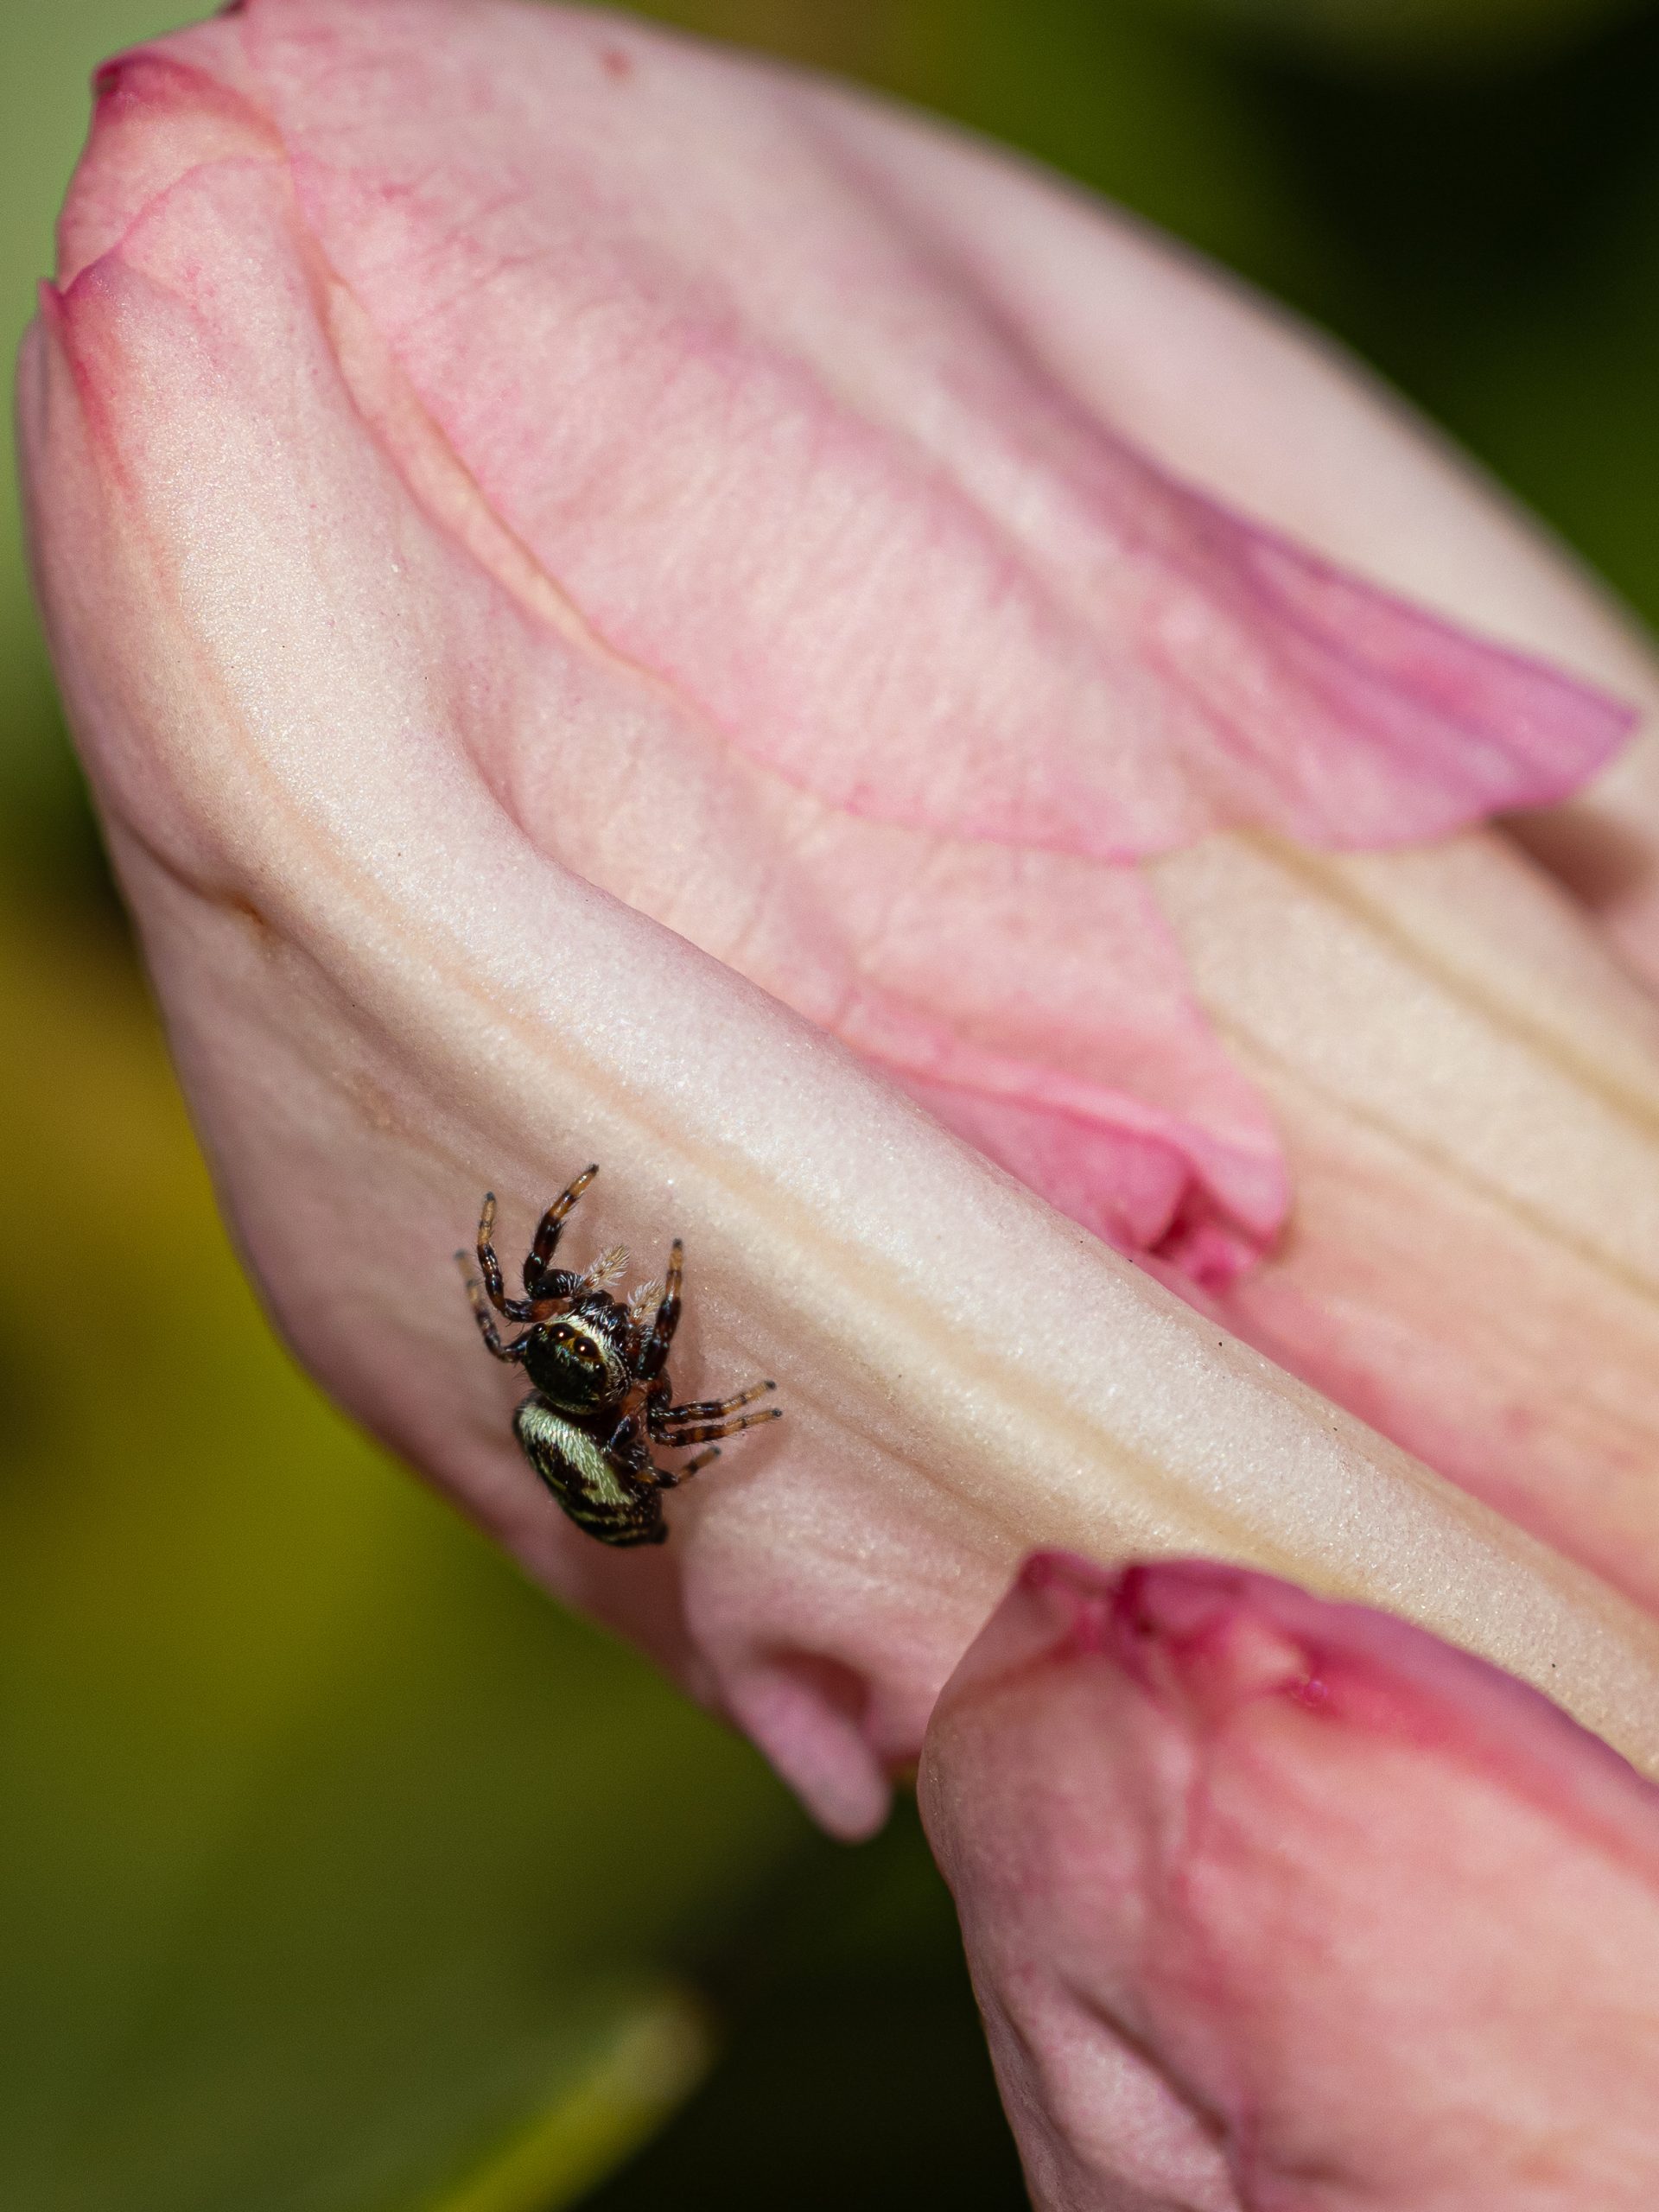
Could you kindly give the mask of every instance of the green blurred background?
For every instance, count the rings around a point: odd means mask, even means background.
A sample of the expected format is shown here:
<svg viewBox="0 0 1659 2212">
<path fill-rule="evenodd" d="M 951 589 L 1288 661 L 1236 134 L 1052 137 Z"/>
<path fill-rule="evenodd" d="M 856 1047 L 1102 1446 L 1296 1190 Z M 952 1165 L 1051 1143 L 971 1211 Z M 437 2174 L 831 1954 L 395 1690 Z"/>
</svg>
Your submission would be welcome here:
<svg viewBox="0 0 1659 2212">
<path fill-rule="evenodd" d="M 0 549 L 0 1013 L 14 1044 L 5 1096 L 0 1347 L 0 2200 L 10 2212 L 541 2212 L 545 2208 L 1020 2206 L 944 1893 L 907 1808 L 876 1844 L 849 1853 L 817 1840 L 756 1760 L 614 1644 L 556 1611 L 321 1403 L 273 1344 L 225 1245 L 98 849 L 32 624 L 8 478 Z M 1659 616 L 1659 5 L 1601 0 L 682 0 L 660 16 L 856 75 L 1022 146 L 1141 211 L 1335 328 L 1484 458 L 1649 613 Z M 174 17 L 148 0 L 62 0 L 0 19 L 0 283 L 10 335 L 21 332 L 83 127 L 91 67 Z M 609 1873 L 572 1890 L 571 1861 Z M 118 1301 L 118 1332 L 87 1327 Z"/>
</svg>

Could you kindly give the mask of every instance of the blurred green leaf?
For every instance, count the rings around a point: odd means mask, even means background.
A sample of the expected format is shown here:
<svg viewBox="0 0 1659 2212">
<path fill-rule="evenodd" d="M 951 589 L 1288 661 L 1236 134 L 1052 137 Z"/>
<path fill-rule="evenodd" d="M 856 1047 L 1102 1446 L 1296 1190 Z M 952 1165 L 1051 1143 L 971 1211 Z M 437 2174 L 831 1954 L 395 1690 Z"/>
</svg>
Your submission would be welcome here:
<svg viewBox="0 0 1659 2212">
<path fill-rule="evenodd" d="M 542 2208 L 569 2202 L 618 2164 L 700 2078 L 709 2053 L 706 2022 L 699 2008 L 672 1992 L 653 2005 L 636 2007 L 610 2044 L 599 2051 L 589 2071 L 457 2188 L 445 2190 L 429 2212 L 540 2212 Z"/>
<path fill-rule="evenodd" d="M 0 919 L 0 1022 L 29 1046 L 3 1112 L 4 1248 L 31 1261 L 0 1285 L 0 1336 L 12 1414 L 0 1463 L 0 1760 L 8 1814 L 0 1837 L 0 2194 L 22 2212 L 511 2211 L 567 2202 L 687 2092 L 708 2051 L 700 2017 L 664 1979 L 664 1959 L 737 1904 L 800 1823 L 756 1758 L 618 1647 L 561 1614 L 327 1408 L 274 1347 L 226 1247 L 137 979 L 105 931 L 12 910 Z"/>
<path fill-rule="evenodd" d="M 728 2039 L 709 2079 L 640 2152 L 607 2177 L 585 2203 L 585 2212 L 1029 2212 L 1017 2155 L 996 2096 L 990 2061 L 965 1968 L 952 1900 L 930 1855 L 912 1801 L 902 1797 L 880 1835 L 854 1851 L 811 1836 L 746 1909 L 741 1938 L 703 1961 L 701 1978 L 718 2002 Z"/>
</svg>

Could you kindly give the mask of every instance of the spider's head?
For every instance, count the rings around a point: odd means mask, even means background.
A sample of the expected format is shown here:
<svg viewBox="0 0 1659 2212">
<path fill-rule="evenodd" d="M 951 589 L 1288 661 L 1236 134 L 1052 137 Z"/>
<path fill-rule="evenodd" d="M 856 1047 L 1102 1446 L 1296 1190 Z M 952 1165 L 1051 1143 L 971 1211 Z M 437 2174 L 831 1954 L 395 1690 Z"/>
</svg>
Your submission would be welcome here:
<svg viewBox="0 0 1659 2212">
<path fill-rule="evenodd" d="M 620 1399 L 626 1393 L 630 1378 L 620 1357 L 606 1335 L 574 1314 L 543 1324 L 528 1350 L 524 1364 L 531 1379 L 553 1404 L 573 1414 L 588 1411 Z"/>
</svg>

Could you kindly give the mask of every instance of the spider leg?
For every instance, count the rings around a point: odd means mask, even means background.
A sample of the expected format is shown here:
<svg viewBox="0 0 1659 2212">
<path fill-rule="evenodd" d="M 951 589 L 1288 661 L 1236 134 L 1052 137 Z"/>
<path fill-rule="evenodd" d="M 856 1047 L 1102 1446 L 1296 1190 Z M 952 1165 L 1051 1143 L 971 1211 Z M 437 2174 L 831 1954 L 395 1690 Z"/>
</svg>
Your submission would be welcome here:
<svg viewBox="0 0 1659 2212">
<path fill-rule="evenodd" d="M 676 1406 L 653 1402 L 648 1406 L 647 1419 L 652 1436 L 660 1437 L 668 1427 L 716 1421 L 744 1407 L 776 1388 L 775 1382 L 768 1378 L 720 1401 L 691 1402 Z"/>
<path fill-rule="evenodd" d="M 711 1445 L 698 1452 L 676 1471 L 652 1466 L 657 1485 L 664 1490 L 678 1486 L 721 1456 L 719 1446 Z"/>
<path fill-rule="evenodd" d="M 582 1278 L 550 1266 L 566 1218 L 600 1170 L 595 1163 L 585 1168 L 547 1208 L 539 1223 L 523 1269 L 524 1287 L 530 1298 L 537 1303 L 575 1297 L 581 1288 Z"/>
<path fill-rule="evenodd" d="M 728 1436 L 781 1417 L 781 1408 L 771 1408 L 757 1413 L 734 1414 L 720 1421 L 679 1423 L 676 1433 L 670 1433 L 667 1423 L 658 1427 L 658 1406 L 647 1405 L 646 1420 L 652 1437 L 672 1450 L 696 1443 L 705 1446 L 676 1471 L 652 1466 L 658 1486 L 666 1489 L 678 1486 L 721 1456 L 718 1444 L 711 1440 Z M 725 1403 L 734 1407 L 749 1402 L 753 1397 L 775 1386 L 769 1382 L 757 1385 Z M 698 1406 L 672 1410 L 690 1414 L 700 1412 Z"/>
<path fill-rule="evenodd" d="M 496 1210 L 496 1196 L 492 1191 L 485 1195 L 477 1231 L 476 1253 L 484 1293 L 495 1310 L 508 1320 L 524 1322 L 534 1318 L 531 1302 L 506 1297 L 502 1273 L 493 1242 Z"/>
<path fill-rule="evenodd" d="M 454 1255 L 462 1272 L 467 1294 L 480 1332 L 487 1350 L 498 1359 L 509 1363 L 521 1363 L 524 1357 L 525 1335 L 505 1344 L 485 1302 L 485 1289 L 477 1278 L 469 1273 L 468 1255 L 462 1249 Z"/>
<path fill-rule="evenodd" d="M 658 1440 L 672 1449 L 726 1437 L 780 1418 L 783 1411 L 779 1408 L 769 1408 L 760 1412 L 733 1415 L 723 1420 L 678 1424 L 671 1432 L 665 1428 L 656 1432 Z"/>
<path fill-rule="evenodd" d="M 683 1242 L 677 1238 L 671 1247 L 663 1294 L 650 1331 L 645 1335 L 632 1365 L 636 1378 L 651 1383 L 661 1375 L 680 1315 L 683 1255 Z"/>
<path fill-rule="evenodd" d="M 607 1458 L 618 1464 L 627 1475 L 650 1481 L 653 1472 L 644 1446 L 644 1428 L 639 1413 L 635 1411 L 621 1414 L 603 1447 Z"/>
<path fill-rule="evenodd" d="M 622 1455 L 639 1440 L 639 1424 L 637 1413 L 628 1412 L 620 1415 L 604 1447 L 608 1454 Z"/>
<path fill-rule="evenodd" d="M 638 1409 L 622 1415 L 605 1447 L 607 1457 L 619 1465 L 626 1478 L 661 1490 L 672 1489 L 720 1455 L 718 1447 L 712 1446 L 677 1471 L 660 1467 L 652 1458 L 645 1440 L 650 1414 L 646 1408 L 644 1418 Z"/>
</svg>

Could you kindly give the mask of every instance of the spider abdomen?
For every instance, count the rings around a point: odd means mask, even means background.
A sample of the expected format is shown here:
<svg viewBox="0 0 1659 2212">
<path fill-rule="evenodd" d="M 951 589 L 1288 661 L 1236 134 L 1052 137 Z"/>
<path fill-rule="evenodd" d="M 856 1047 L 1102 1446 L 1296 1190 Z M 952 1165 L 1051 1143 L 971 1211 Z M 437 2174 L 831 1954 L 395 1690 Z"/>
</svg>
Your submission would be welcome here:
<svg viewBox="0 0 1659 2212">
<path fill-rule="evenodd" d="M 602 1443 L 537 1391 L 518 1405 L 513 1418 L 515 1433 L 530 1464 L 568 1516 L 589 1535 L 613 1546 L 626 1547 L 663 1542 L 667 1535 L 659 1489 L 648 1474 L 636 1474 L 609 1455 Z"/>
</svg>

